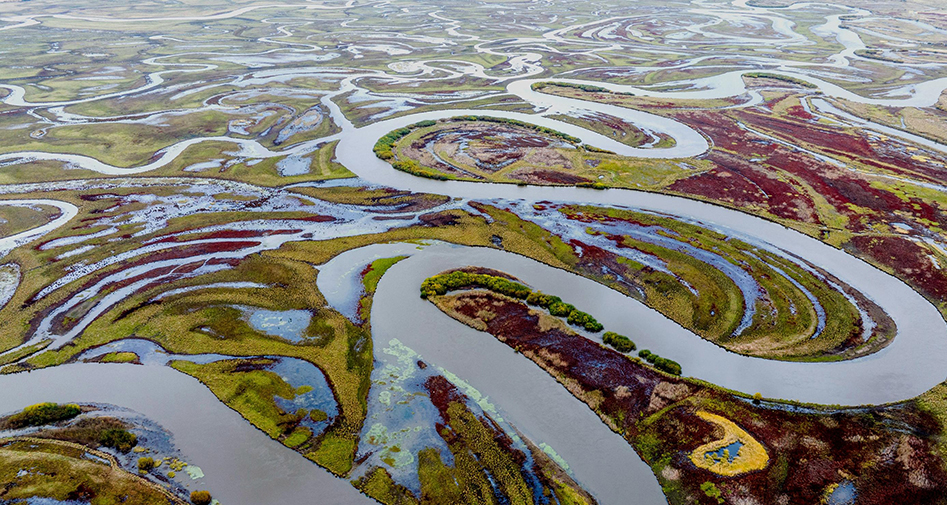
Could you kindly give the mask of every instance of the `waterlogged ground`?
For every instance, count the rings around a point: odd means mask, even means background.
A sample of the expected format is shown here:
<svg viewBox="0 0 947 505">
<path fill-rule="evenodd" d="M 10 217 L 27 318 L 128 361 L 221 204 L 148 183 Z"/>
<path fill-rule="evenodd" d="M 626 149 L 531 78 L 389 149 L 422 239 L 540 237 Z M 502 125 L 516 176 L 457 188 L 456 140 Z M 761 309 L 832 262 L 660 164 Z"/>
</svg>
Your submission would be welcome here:
<svg viewBox="0 0 947 505">
<path fill-rule="evenodd" d="M 42 401 L 81 402 L 81 417 L 3 434 L 0 502 L 86 503 L 107 495 L 144 503 L 183 500 L 203 485 L 222 503 L 305 502 L 317 491 L 333 503 L 627 503 L 630 495 L 642 503 L 940 503 L 947 494 L 947 385 L 947 230 L 946 14 L 937 2 L 845 0 L 832 4 L 785 2 L 471 2 L 388 1 L 135 3 L 33 1 L 0 3 L 0 340 L 0 411 L 10 413 Z M 422 280 L 463 266 L 563 298 L 548 314 L 499 292 L 461 291 L 428 302 L 417 298 Z M 97 477 L 107 464 L 92 459 L 102 444 L 79 424 L 119 425 L 140 437 L 139 452 L 111 453 L 125 477 L 109 486 Z M 571 325 L 587 316 L 638 344 L 626 357 L 608 348 L 594 325 Z M 270 458 L 249 463 L 205 443 L 239 436 L 241 451 Z M 181 398 L 217 398 L 201 407 L 160 399 L 165 384 Z M 138 474 L 137 458 L 160 460 L 157 469 Z M 57 478 L 34 465 L 67 465 Z M 148 411 L 148 418 L 129 414 L 130 402 Z M 26 441 L 42 434 L 68 445 Z M 192 408 L 200 424 L 181 422 Z"/>
</svg>

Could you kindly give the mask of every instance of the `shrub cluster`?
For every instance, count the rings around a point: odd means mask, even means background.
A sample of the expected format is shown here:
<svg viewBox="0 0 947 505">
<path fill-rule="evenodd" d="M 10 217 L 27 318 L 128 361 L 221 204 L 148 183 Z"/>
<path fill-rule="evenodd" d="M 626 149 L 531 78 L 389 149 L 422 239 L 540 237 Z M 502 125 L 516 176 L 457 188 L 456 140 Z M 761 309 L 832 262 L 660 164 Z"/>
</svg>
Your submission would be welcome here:
<svg viewBox="0 0 947 505">
<path fill-rule="evenodd" d="M 410 133 L 412 129 L 405 127 L 390 132 L 378 140 L 373 148 L 373 151 L 377 157 L 384 160 L 388 160 L 394 157 L 393 149 L 398 140 L 399 140 Z"/>
<path fill-rule="evenodd" d="M 394 130 L 380 138 L 372 148 L 377 157 L 383 160 L 390 160 L 395 157 L 394 150 L 396 143 L 417 128 L 433 126 L 437 122 L 430 120 L 424 120 L 405 127 Z M 581 139 L 558 131 L 553 129 L 516 120 L 486 116 L 460 116 L 450 119 L 450 121 L 476 121 L 506 124 L 529 129 L 552 136 L 573 144 L 581 144 Z M 423 167 L 415 162 L 411 165 L 411 160 L 393 163 L 394 168 L 417 175 L 436 178 L 437 173 L 433 171 L 423 170 Z M 447 178 L 441 175 L 441 181 Z M 394 165 L 401 163 L 400 167 Z"/>
<path fill-rule="evenodd" d="M 586 144 L 582 146 L 585 151 L 595 153 L 611 154 L 612 155 L 616 154 L 615 152 L 600 148 Z"/>
<path fill-rule="evenodd" d="M 99 439 L 99 443 L 104 446 L 116 449 L 123 453 L 127 453 L 138 443 L 136 435 L 124 429 L 113 428 L 103 431 Z"/>
<path fill-rule="evenodd" d="M 72 404 L 61 405 L 54 403 L 42 403 L 27 407 L 22 411 L 8 417 L 0 426 L 6 429 L 19 429 L 30 426 L 39 426 L 69 419 L 76 417 L 82 412 L 78 405 Z"/>
<path fill-rule="evenodd" d="M 541 82 L 532 84 L 531 87 L 534 90 L 540 90 L 548 86 L 553 86 L 577 89 L 587 92 L 606 92 L 610 91 L 605 88 L 598 86 L 582 84 L 577 84 L 561 82 Z"/>
<path fill-rule="evenodd" d="M 544 134 L 552 136 L 573 144 L 580 144 L 582 141 L 578 138 L 553 129 L 513 119 L 487 116 L 482 116 L 471 115 L 467 116 L 460 116 L 449 119 L 456 122 L 473 121 L 486 122 L 504 124 L 525 128 Z"/>
<path fill-rule="evenodd" d="M 553 295 L 548 295 L 536 290 L 535 292 L 530 293 L 526 299 L 526 302 L 531 305 L 548 309 L 551 305 L 562 302 L 561 298 Z"/>
<path fill-rule="evenodd" d="M 551 86 L 576 89 L 587 92 L 596 93 L 611 93 L 617 95 L 635 96 L 635 93 L 625 92 L 615 92 L 611 91 L 606 88 L 599 86 L 583 84 L 578 84 L 562 82 L 541 82 L 530 85 L 532 90 L 537 91 L 545 88 Z"/>
<path fill-rule="evenodd" d="M 567 320 L 569 324 L 583 327 L 587 330 L 593 332 L 599 332 L 605 327 L 594 318 L 594 317 L 587 313 L 577 310 L 572 310 L 568 315 Z"/>
<path fill-rule="evenodd" d="M 747 78 L 761 78 L 781 81 L 797 85 L 808 88 L 814 88 L 814 85 L 806 81 L 793 77 L 765 72 L 749 72 L 742 75 Z"/>
<path fill-rule="evenodd" d="M 390 162 L 393 168 L 411 174 L 438 180 L 448 180 L 449 178 L 442 173 L 425 167 L 416 161 L 410 159 L 402 161 L 400 160 Z"/>
<path fill-rule="evenodd" d="M 607 185 L 601 182 L 595 181 L 597 182 L 581 182 L 576 184 L 577 187 L 589 188 L 599 190 L 609 189 Z"/>
<path fill-rule="evenodd" d="M 635 350 L 636 347 L 635 343 L 625 336 L 614 332 L 605 332 L 603 335 L 603 342 L 621 353 L 627 353 Z"/>
<path fill-rule="evenodd" d="M 680 375 L 682 371 L 680 365 L 676 362 L 672 360 L 664 358 L 645 349 L 646 350 L 639 351 L 638 355 L 650 363 L 656 368 L 667 373 L 674 375 Z"/>
<path fill-rule="evenodd" d="M 373 151 L 377 157 L 384 160 L 388 160 L 394 157 L 393 149 L 398 140 L 406 136 L 413 130 L 417 128 L 432 126 L 437 122 L 429 120 L 425 120 L 390 132 L 378 140 L 373 148 Z"/>
<path fill-rule="evenodd" d="M 422 282 L 421 289 L 421 297 L 426 298 L 432 295 L 443 295 L 450 291 L 466 288 L 479 287 L 519 299 L 526 299 L 532 291 L 528 287 L 501 277 L 460 271 L 455 271 L 450 273 L 437 275 L 429 278 Z"/>
<path fill-rule="evenodd" d="M 559 317 L 566 317 L 569 323 L 593 332 L 601 331 L 604 327 L 593 316 L 577 309 L 573 305 L 563 302 L 559 297 L 536 292 L 523 285 L 501 277 L 458 271 L 447 274 L 442 274 L 431 277 L 422 282 L 420 295 L 422 299 L 434 295 L 443 295 L 450 291 L 467 288 L 477 287 L 486 289 L 515 298 L 525 300 L 529 304 L 547 309 L 551 315 Z"/>
<path fill-rule="evenodd" d="M 137 465 L 140 472 L 148 472 L 155 468 L 155 462 L 153 458 L 149 457 L 142 457 L 138 459 Z"/>
<path fill-rule="evenodd" d="M 549 312 L 554 316 L 561 317 L 568 317 L 573 311 L 578 310 L 572 305 L 561 301 L 556 303 L 551 304 L 548 308 Z"/>
<path fill-rule="evenodd" d="M 208 505 L 212 502 L 212 498 L 211 494 L 207 491 L 201 490 L 193 491 L 190 495 L 190 500 L 192 504 L 197 505 Z"/>
</svg>

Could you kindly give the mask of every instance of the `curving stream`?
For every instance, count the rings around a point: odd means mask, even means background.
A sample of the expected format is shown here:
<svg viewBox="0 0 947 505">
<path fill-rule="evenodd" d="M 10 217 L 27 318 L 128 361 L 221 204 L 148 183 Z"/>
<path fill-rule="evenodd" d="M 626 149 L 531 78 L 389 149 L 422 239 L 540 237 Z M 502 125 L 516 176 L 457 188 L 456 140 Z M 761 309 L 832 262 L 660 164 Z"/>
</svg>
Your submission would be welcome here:
<svg viewBox="0 0 947 505">
<path fill-rule="evenodd" d="M 327 142 L 339 140 L 335 155 L 340 163 L 369 183 L 410 191 L 448 195 L 459 200 L 585 203 L 664 213 L 769 248 L 775 248 L 805 258 L 866 295 L 886 311 L 896 323 L 899 333 L 890 346 L 863 358 L 837 363 L 799 363 L 764 360 L 735 354 L 702 339 L 640 303 L 591 280 L 507 252 L 439 243 L 377 245 L 348 251 L 319 267 L 318 287 L 332 306 L 347 316 L 355 315 L 359 293 L 356 272 L 374 259 L 396 255 L 411 256 L 392 267 L 378 284 L 371 316 L 375 343 L 399 340 L 434 364 L 457 374 L 502 407 L 510 422 L 536 443 L 547 443 L 570 464 L 572 474 L 604 504 L 665 502 L 664 496 L 651 471 L 627 443 L 545 372 L 492 337 L 459 324 L 416 295 L 422 279 L 447 269 L 473 265 L 506 271 L 544 292 L 563 294 L 606 326 L 681 364 L 685 374 L 743 392 L 807 402 L 852 405 L 894 402 L 914 397 L 944 380 L 943 363 L 947 362 L 947 324 L 936 308 L 898 279 L 822 242 L 756 216 L 684 198 L 629 190 L 596 190 L 567 187 L 530 187 L 423 179 L 394 170 L 371 151 L 376 140 L 390 131 L 418 122 L 471 114 L 516 119 L 559 130 L 592 145 L 629 157 L 670 159 L 698 156 L 710 147 L 698 131 L 671 119 L 625 108 L 548 95 L 532 90 L 532 83 L 554 81 L 598 86 L 616 91 L 669 99 L 730 98 L 748 93 L 742 75 L 759 69 L 732 70 L 715 76 L 661 84 L 678 90 L 666 91 L 577 79 L 528 79 L 544 71 L 535 52 L 503 52 L 477 44 L 477 52 L 508 57 L 514 76 L 489 76 L 481 65 L 451 60 L 406 61 L 394 75 L 376 72 L 346 74 L 337 91 L 324 93 L 321 101 L 343 132 L 279 150 L 270 150 L 256 141 L 221 137 L 201 137 L 179 142 L 159 151 L 153 162 L 137 167 L 116 167 L 87 156 L 39 152 L 19 152 L 0 155 L 0 162 L 55 160 L 107 175 L 141 174 L 168 165 L 193 145 L 210 141 L 235 143 L 242 158 L 259 159 L 308 154 Z M 190 460 L 207 469 L 206 485 L 225 503 L 307 503 L 315 496 L 331 504 L 371 503 L 347 482 L 334 477 L 253 428 L 193 379 L 161 366 L 76 364 L 0 378 L 0 410 L 11 411 L 41 400 L 113 403 L 137 410 L 169 428 Z M 422 83 L 463 75 L 509 81 L 505 92 L 534 106 L 538 115 L 480 109 L 439 110 L 378 121 L 356 129 L 332 99 L 359 88 L 356 81 L 365 77 Z M 887 92 L 884 98 L 866 97 L 811 75 L 812 68 L 843 68 L 864 45 L 855 33 L 841 27 L 841 15 L 830 15 L 814 31 L 827 40 L 834 37 L 845 49 L 822 65 L 766 58 L 764 71 L 810 82 L 824 96 L 881 106 L 923 107 L 935 104 L 947 87 L 947 77 L 908 85 Z M 663 149 L 637 149 L 548 116 L 580 112 L 604 113 L 675 139 L 675 146 Z M 767 20 L 781 39 L 727 37 L 708 29 L 735 15 L 730 10 L 715 21 L 689 26 L 689 32 L 737 43 L 796 44 L 801 41 L 789 21 L 738 1 L 733 6 L 754 12 L 746 16 Z M 2 84 L 10 93 L 0 102 L 19 107 L 57 107 L 136 94 L 162 86 L 164 73 L 205 71 L 215 65 L 173 64 L 182 68 L 151 73 L 138 89 L 70 101 L 29 103 L 21 86 Z M 0 200 L 0 205 L 51 205 L 60 209 L 60 216 L 45 225 L 0 240 L 0 256 L 71 221 L 79 208 L 64 201 Z M 363 216 L 331 232 L 320 226 L 288 236 L 269 238 L 257 248 L 231 254 L 232 258 L 277 247 L 286 242 L 356 234 L 388 227 Z M 250 75 L 263 81 L 302 75 L 339 75 L 339 69 L 284 69 Z M 864 126 L 877 126 L 841 112 L 819 98 L 812 102 L 819 109 Z M 589 36 L 606 37 L 620 17 L 590 24 Z M 228 19 L 259 8 L 290 7 L 270 4 L 187 20 Z M 37 25 L 39 16 L 7 19 L 19 23 L 1 28 L 6 30 Z M 98 22 L 158 22 L 151 19 L 58 18 Z M 544 33 L 542 41 L 559 41 L 573 26 Z M 72 335 L 56 336 L 53 348 L 66 344 Z M 456 71 L 435 67 L 434 63 L 454 63 Z M 28 344 L 51 336 L 38 333 Z M 302 9 L 331 8 L 303 4 Z M 137 274 L 155 268 L 147 264 Z"/>
</svg>

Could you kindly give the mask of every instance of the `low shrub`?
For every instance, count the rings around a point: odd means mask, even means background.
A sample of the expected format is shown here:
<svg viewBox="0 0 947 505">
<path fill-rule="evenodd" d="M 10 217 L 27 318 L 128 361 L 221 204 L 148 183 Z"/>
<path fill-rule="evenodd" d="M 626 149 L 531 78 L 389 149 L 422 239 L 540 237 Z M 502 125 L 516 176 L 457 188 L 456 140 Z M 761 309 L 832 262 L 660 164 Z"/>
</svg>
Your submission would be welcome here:
<svg viewBox="0 0 947 505">
<path fill-rule="evenodd" d="M 137 445 L 137 436 L 127 430 L 114 428 L 103 431 L 99 438 L 99 443 L 104 446 L 116 449 L 124 453 L 128 452 Z"/>
<path fill-rule="evenodd" d="M 142 457 L 138 459 L 137 465 L 139 472 L 147 472 L 155 468 L 155 462 L 153 458 L 149 457 Z"/>
<path fill-rule="evenodd" d="M 608 189 L 607 185 L 601 182 L 581 182 L 576 184 L 577 187 L 588 188 L 599 190 L 603 190 Z"/>
<path fill-rule="evenodd" d="M 638 355 L 652 365 L 657 369 L 673 375 L 680 375 L 682 372 L 681 366 L 677 362 L 660 356 L 646 349 L 639 351 Z"/>
<path fill-rule="evenodd" d="M 626 353 L 636 350 L 636 344 L 627 337 L 613 332 L 605 332 L 603 335 L 603 342 L 608 345 L 609 345 L 619 352 Z"/>
<path fill-rule="evenodd" d="M 373 151 L 377 157 L 384 160 L 388 160 L 394 157 L 393 149 L 398 140 L 409 134 L 413 129 L 410 127 L 404 127 L 390 132 L 378 140 L 373 148 Z"/>
<path fill-rule="evenodd" d="M 192 504 L 197 505 L 209 505 L 212 501 L 212 496 L 208 491 L 202 490 L 194 491 L 190 494 L 190 500 Z"/>
<path fill-rule="evenodd" d="M 526 302 L 531 305 L 547 308 L 553 304 L 562 302 L 561 298 L 553 295 L 548 295 L 538 291 L 532 293 L 526 298 Z"/>
<path fill-rule="evenodd" d="M 568 315 L 567 321 L 571 324 L 583 327 L 587 330 L 593 332 L 597 332 L 603 330 L 603 325 L 597 321 L 594 317 L 587 313 L 577 310 L 573 310 Z"/>
<path fill-rule="evenodd" d="M 400 161 L 400 160 L 390 162 L 393 168 L 410 174 L 438 180 L 446 180 L 450 179 L 446 175 L 426 167 L 414 160 L 408 160 Z"/>
<path fill-rule="evenodd" d="M 658 356 L 653 363 L 656 368 L 667 373 L 674 375 L 681 375 L 682 371 L 680 364 L 672 360 Z"/>
<path fill-rule="evenodd" d="M 577 84 L 562 82 L 541 82 L 539 83 L 535 83 L 531 85 L 531 89 L 536 90 L 540 90 L 548 86 L 553 86 L 577 89 L 588 92 L 606 92 L 610 91 L 605 88 L 598 86 L 582 84 Z"/>
<path fill-rule="evenodd" d="M 551 314 L 558 317 L 565 317 L 569 316 L 572 312 L 576 310 L 574 306 L 570 304 L 562 302 L 557 302 L 552 304 L 547 307 L 550 313 Z"/>
<path fill-rule="evenodd" d="M 613 155 L 616 154 L 615 152 L 600 148 L 585 144 L 581 147 L 588 152 L 596 153 L 609 154 Z"/>
</svg>

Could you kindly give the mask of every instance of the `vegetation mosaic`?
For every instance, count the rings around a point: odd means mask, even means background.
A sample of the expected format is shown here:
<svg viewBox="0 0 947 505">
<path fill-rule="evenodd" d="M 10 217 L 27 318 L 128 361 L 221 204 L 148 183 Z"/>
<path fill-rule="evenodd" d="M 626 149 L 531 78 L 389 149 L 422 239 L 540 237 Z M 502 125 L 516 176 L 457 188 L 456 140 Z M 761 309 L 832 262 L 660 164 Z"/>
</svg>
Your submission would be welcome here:
<svg viewBox="0 0 947 505">
<path fill-rule="evenodd" d="M 193 504 L 292 503 L 477 504 L 947 504 L 947 12 L 938 0 L 842 0 L 827 4 L 787 1 L 335 0 L 277 3 L 251 0 L 114 3 L 0 0 L 0 504 Z"/>
</svg>

